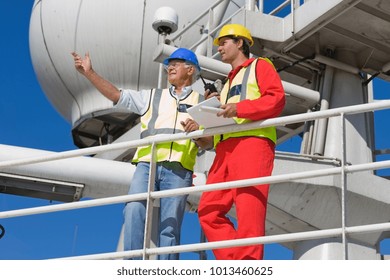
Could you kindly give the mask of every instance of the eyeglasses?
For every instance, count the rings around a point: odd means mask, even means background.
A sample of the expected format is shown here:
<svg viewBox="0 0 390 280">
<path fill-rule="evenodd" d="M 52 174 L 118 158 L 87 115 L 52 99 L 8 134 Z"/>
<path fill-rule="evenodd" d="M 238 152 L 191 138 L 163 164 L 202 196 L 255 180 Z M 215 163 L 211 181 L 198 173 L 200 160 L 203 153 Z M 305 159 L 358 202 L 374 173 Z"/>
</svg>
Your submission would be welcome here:
<svg viewBox="0 0 390 280">
<path fill-rule="evenodd" d="M 172 68 L 176 69 L 181 65 L 185 65 L 185 67 L 189 67 L 192 66 L 182 61 L 172 61 L 174 62 L 169 62 L 168 65 L 164 65 L 165 70 L 167 71 Z"/>
</svg>

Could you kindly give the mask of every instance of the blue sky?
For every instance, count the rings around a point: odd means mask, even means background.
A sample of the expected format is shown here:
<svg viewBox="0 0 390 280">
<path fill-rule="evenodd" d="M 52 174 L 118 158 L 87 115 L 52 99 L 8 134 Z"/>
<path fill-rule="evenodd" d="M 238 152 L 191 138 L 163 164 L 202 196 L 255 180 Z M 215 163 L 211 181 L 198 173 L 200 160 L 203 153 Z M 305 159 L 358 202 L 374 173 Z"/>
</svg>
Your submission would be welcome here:
<svg viewBox="0 0 390 280">
<path fill-rule="evenodd" d="M 0 11 L 0 33 L 3 39 L 0 46 L 3 57 L 0 66 L 1 95 L 0 104 L 0 117 L 1 121 L 0 144 L 10 145 L 56 151 L 62 151 L 75 149 L 71 135 L 71 125 L 64 120 L 51 105 L 46 98 L 39 85 L 33 70 L 29 53 L 28 40 L 29 21 L 32 6 L 34 1 L 29 0 L 2 1 L 2 7 Z M 122 204 L 102 208 L 98 207 L 87 209 L 1 220 L 0 223 L 6 228 L 6 234 L 0 241 L 0 259 L 43 259 L 57 257 L 115 251 L 122 220 Z M 0 211 L 4 211 L 51 204 L 50 201 L 0 194 Z M 199 227 L 196 214 L 187 214 L 183 226 L 183 243 L 191 243 L 198 241 Z M 388 119 L 389 112 L 379 112 L 376 127 L 378 134 L 376 138 L 378 149 L 389 148 L 389 141 L 388 126 L 383 120 Z M 266 249 L 266 259 L 291 259 L 290 251 L 278 245 L 268 245 Z M 377 99 L 390 98 L 390 83 L 374 80 Z M 386 240 L 383 244 L 383 252 L 390 255 L 390 243 Z M 284 147 L 298 147 L 294 139 L 286 142 Z M 196 259 L 197 255 L 190 253 L 182 257 Z M 380 159 L 390 159 L 384 156 Z"/>
</svg>

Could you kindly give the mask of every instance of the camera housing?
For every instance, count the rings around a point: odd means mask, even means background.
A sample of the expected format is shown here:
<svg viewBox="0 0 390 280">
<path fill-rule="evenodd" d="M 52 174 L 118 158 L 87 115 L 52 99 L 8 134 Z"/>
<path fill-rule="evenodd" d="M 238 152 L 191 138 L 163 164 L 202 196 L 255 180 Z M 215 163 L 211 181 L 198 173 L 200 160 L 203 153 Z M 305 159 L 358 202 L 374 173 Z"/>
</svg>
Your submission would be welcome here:
<svg viewBox="0 0 390 280">
<path fill-rule="evenodd" d="M 159 7 L 161 8 L 157 9 L 154 15 L 154 19 L 152 25 L 155 31 L 156 30 L 159 34 L 166 33 L 164 34 L 169 34 L 175 32 L 178 28 L 178 16 L 176 12 L 173 8 L 169 7 Z"/>
</svg>

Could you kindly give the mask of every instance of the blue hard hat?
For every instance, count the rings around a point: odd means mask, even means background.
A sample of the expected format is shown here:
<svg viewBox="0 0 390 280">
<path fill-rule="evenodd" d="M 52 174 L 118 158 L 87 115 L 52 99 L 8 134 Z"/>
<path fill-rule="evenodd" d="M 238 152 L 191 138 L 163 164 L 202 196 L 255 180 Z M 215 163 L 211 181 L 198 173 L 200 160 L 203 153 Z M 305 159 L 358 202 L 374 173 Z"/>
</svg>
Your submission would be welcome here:
<svg viewBox="0 0 390 280">
<path fill-rule="evenodd" d="M 173 52 L 170 56 L 163 61 L 163 63 L 166 67 L 170 61 L 171 60 L 176 59 L 183 60 L 186 62 L 188 62 L 196 66 L 196 67 L 198 71 L 202 70 L 200 68 L 196 54 L 192 51 L 188 49 L 184 48 L 179 48 Z"/>
</svg>

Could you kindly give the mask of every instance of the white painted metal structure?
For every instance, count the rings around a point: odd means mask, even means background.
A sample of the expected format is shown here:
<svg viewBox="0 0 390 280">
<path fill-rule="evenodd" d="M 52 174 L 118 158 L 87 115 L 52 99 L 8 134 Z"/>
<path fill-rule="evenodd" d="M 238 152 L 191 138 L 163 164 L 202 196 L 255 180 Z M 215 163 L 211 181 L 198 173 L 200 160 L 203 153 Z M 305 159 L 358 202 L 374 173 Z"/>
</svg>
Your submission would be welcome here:
<svg viewBox="0 0 390 280">
<path fill-rule="evenodd" d="M 263 178 L 271 183 L 267 217 L 267 237 L 243 242 L 279 242 L 293 250 L 295 259 L 380 259 L 377 246 L 381 240 L 389 237 L 390 205 L 389 180 L 376 176 L 372 169 L 389 167 L 388 162 L 382 166 L 370 165 L 375 159 L 373 113 L 355 114 L 356 108 L 347 106 L 370 103 L 372 95 L 369 74 L 389 81 L 390 45 L 387 40 L 390 36 L 390 2 L 377 0 L 334 0 L 286 1 L 269 13 L 264 12 L 263 1 L 237 1 L 221 0 L 212 2 L 204 0 L 190 2 L 173 0 L 131 1 L 87 0 L 74 1 L 36 0 L 32 12 L 30 30 L 30 46 L 34 67 L 43 90 L 62 116 L 72 123 L 74 141 L 78 146 L 93 148 L 57 155 L 42 151 L 24 150 L 23 155 L 35 156 L 44 154 L 46 160 L 59 159 L 94 153 L 95 158 L 77 158 L 23 166 L 26 162 L 15 147 L 2 146 L 0 159 L 6 160 L 0 167 L 5 192 L 65 201 L 77 200 L 82 197 L 98 198 L 124 195 L 131 180 L 130 160 L 134 148 L 143 142 L 138 140 L 137 116 L 130 112 L 114 110 L 111 104 L 92 88 L 74 69 L 70 52 L 90 52 L 95 69 L 118 86 L 138 89 L 155 87 L 158 77 L 157 61 L 161 61 L 177 47 L 190 47 L 198 52 L 203 76 L 211 80 L 223 77 L 230 69 L 220 61 L 210 42 L 221 26 L 227 22 L 241 23 L 251 30 L 255 43 L 251 50 L 254 56 L 266 56 L 272 59 L 282 78 L 288 102 L 281 119 L 265 121 L 262 125 L 278 124 L 279 143 L 300 133 L 302 137 L 301 154 L 277 154 L 273 178 Z M 179 16 L 179 29 L 161 41 L 152 27 L 153 12 L 161 6 L 174 7 Z M 199 180 L 195 184 L 202 185 L 214 154 L 207 152 L 198 157 L 196 169 Z M 170 248 L 145 249 L 141 252 L 126 252 L 121 255 L 142 254 L 147 257 Z M 193 192 L 189 199 L 190 210 L 196 209 L 199 193 Z M 95 178 L 92 170 L 115 170 L 115 177 L 100 171 Z M 63 207 L 77 207 L 96 202 L 76 202 Z M 219 244 L 190 247 L 195 251 Z M 303 171 L 309 171 L 303 176 L 284 175 Z M 359 226 L 378 224 L 359 229 L 365 234 L 356 234 Z M 116 197 L 113 201 L 126 201 L 127 197 Z M 78 172 L 66 171 L 76 165 Z M 285 17 L 280 16 L 286 9 L 290 11 Z M 203 133 L 218 133 L 217 128 Z M 290 115 L 306 113 L 306 117 Z M 341 118 L 320 118 L 341 115 Z M 368 111 L 375 103 L 363 108 Z M 296 236 L 300 232 L 314 232 Z M 4 218 L 13 213 L 2 213 Z M 99 144 L 120 143 L 105 146 Z"/>
</svg>

